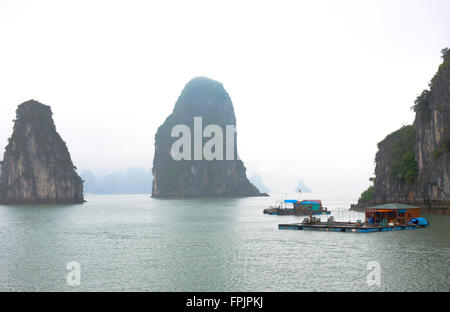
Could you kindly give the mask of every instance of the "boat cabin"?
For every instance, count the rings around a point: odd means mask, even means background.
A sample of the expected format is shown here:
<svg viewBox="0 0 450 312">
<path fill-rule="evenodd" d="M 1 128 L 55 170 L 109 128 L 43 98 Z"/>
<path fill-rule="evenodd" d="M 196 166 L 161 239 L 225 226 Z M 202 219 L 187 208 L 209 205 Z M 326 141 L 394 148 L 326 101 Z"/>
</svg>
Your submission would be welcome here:
<svg viewBox="0 0 450 312">
<path fill-rule="evenodd" d="M 294 204 L 294 208 L 297 209 L 306 208 L 311 210 L 312 211 L 320 211 L 322 207 L 322 204 L 320 200 L 305 200 L 303 201 L 298 201 L 295 203 Z"/>
<path fill-rule="evenodd" d="M 288 204 L 292 204 L 294 209 L 308 209 L 312 211 L 320 211 L 322 208 L 322 204 L 321 200 L 305 200 L 301 201 L 293 199 L 285 199 L 284 201 L 285 205 Z"/>
</svg>

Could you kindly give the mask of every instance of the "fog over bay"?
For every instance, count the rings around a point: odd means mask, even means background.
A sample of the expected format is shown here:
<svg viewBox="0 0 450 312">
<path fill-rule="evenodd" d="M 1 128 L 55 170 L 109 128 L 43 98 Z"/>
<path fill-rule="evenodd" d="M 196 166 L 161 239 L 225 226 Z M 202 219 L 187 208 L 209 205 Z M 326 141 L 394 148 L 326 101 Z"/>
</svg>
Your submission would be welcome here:
<svg viewBox="0 0 450 312">
<path fill-rule="evenodd" d="M 184 85 L 193 77 L 205 76 L 221 82 L 232 98 L 237 121 L 239 155 L 247 168 L 247 175 L 257 174 L 268 188 L 275 192 L 291 192 L 301 179 L 315 192 L 357 197 L 370 183 L 368 179 L 373 173 L 377 143 L 394 130 L 413 122 L 414 114 L 410 109 L 417 95 L 425 89 L 441 61 L 439 50 L 450 45 L 450 0 L 403 1 L 72 1 L 0 1 L 0 159 L 11 133 L 17 105 L 32 98 L 52 107 L 57 130 L 67 144 L 77 171 L 89 170 L 100 175 L 124 171 L 133 166 L 148 171 L 152 168 L 155 132 L 171 112 Z"/>
</svg>

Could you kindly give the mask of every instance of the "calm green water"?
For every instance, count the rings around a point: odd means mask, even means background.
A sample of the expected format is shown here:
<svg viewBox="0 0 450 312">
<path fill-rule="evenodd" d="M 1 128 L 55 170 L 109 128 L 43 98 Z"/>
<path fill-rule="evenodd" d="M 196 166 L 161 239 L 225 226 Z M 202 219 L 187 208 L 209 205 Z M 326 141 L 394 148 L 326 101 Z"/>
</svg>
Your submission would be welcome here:
<svg viewBox="0 0 450 312">
<path fill-rule="evenodd" d="M 164 200 L 152 199 L 147 195 L 89 195 L 87 204 L 70 206 L 0 206 L 0 291 L 450 291 L 450 216 L 426 216 L 431 222 L 431 227 L 417 230 L 366 234 L 277 230 L 278 223 L 299 222 L 304 217 L 263 215 L 262 209 L 274 203 L 274 198 Z M 81 265 L 81 286 L 68 286 L 66 282 L 66 263 L 77 260 Z M 371 261 L 379 261 L 381 268 L 381 286 L 366 285 L 367 265 Z M 351 200 L 321 197 L 329 209 L 348 207 Z M 357 213 L 348 217 L 358 218 Z"/>
</svg>

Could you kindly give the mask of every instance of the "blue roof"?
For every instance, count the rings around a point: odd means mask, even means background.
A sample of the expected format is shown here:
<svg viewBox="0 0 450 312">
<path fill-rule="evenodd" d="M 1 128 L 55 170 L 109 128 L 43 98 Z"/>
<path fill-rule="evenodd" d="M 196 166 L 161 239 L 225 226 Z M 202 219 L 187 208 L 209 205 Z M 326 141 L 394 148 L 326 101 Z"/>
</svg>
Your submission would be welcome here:
<svg viewBox="0 0 450 312">
<path fill-rule="evenodd" d="M 297 203 L 297 200 L 293 199 L 285 199 L 284 202 L 287 203 Z"/>
<path fill-rule="evenodd" d="M 319 204 L 320 206 L 320 203 L 319 202 L 311 201 L 303 201 L 300 203 L 305 204 Z"/>
</svg>

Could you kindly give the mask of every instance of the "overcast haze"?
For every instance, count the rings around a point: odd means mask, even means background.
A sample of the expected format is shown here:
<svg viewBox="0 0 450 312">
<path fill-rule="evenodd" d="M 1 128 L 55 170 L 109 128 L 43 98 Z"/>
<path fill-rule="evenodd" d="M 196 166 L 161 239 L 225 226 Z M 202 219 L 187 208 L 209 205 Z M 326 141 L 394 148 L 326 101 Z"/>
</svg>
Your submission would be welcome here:
<svg viewBox="0 0 450 312">
<path fill-rule="evenodd" d="M 0 148 L 2 153 L 10 135 L 17 105 L 32 98 L 52 107 L 57 130 L 67 143 L 73 160 L 80 172 L 86 169 L 101 174 L 137 166 L 151 170 L 156 129 L 170 113 L 184 85 L 193 77 L 204 76 L 220 81 L 231 96 L 236 113 L 239 153 L 250 175 L 255 172 L 262 176 L 264 184 L 274 191 L 292 191 L 300 178 L 314 191 L 357 197 L 369 184 L 368 178 L 373 174 L 376 144 L 391 132 L 413 121 L 414 113 L 410 110 L 415 98 L 428 84 L 441 62 L 440 49 L 450 45 L 450 1 L 158 1 L 18 1 L 0 0 Z"/>
</svg>

